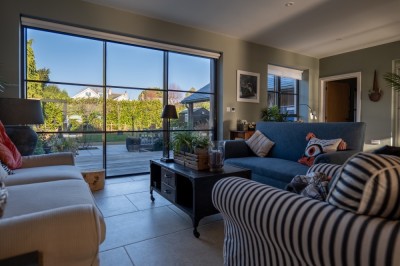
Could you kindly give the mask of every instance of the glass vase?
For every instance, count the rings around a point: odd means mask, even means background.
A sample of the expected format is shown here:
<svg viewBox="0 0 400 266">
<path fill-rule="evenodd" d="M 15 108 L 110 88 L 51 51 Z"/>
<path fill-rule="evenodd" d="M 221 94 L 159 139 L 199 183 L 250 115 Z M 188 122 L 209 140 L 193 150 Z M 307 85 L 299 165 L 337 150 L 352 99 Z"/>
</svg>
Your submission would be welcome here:
<svg viewBox="0 0 400 266">
<path fill-rule="evenodd" d="M 223 170 L 224 160 L 224 141 L 212 141 L 208 151 L 209 157 L 209 168 L 211 172 L 218 172 Z"/>
</svg>

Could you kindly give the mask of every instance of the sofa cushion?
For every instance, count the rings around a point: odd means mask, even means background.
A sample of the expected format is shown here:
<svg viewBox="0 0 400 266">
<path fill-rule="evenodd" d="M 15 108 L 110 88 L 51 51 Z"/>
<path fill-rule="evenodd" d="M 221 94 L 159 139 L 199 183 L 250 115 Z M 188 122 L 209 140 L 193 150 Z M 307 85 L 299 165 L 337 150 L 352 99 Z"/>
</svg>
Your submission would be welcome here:
<svg viewBox="0 0 400 266">
<path fill-rule="evenodd" d="M 253 175 L 264 176 L 270 179 L 273 179 L 281 181 L 287 184 L 292 180 L 295 175 L 300 174 L 305 174 L 309 168 L 307 166 L 291 161 L 277 158 L 265 157 L 258 157 L 252 156 L 254 157 L 232 158 L 225 160 L 225 163 L 237 166 L 239 167 L 251 169 Z M 266 180 L 256 180 L 258 181 L 267 184 Z"/>
<path fill-rule="evenodd" d="M 9 175 L 5 182 L 7 186 L 44 182 L 54 181 L 59 180 L 68 180 L 72 179 L 79 180 L 84 180 L 81 174 L 76 166 L 70 165 L 59 165 L 57 166 L 48 166 L 28 168 L 22 168 L 14 170 L 14 175 Z"/>
<path fill-rule="evenodd" d="M 8 203 L 10 208 L 7 208 L 4 214 L 4 217 L 11 217 L 63 207 L 82 204 L 90 204 L 95 205 L 94 199 L 88 186 L 83 180 L 60 180 L 58 181 L 49 182 L 12 186 L 8 187 L 9 196 Z"/>
<path fill-rule="evenodd" d="M 257 130 L 246 142 L 246 143 L 256 155 L 260 157 L 264 157 L 267 156 L 270 150 L 273 146 L 275 143 L 270 140 L 263 134 L 259 131 Z"/>
<path fill-rule="evenodd" d="M 22 158 L 20 152 L 19 152 L 14 144 L 8 136 L 5 130 L 4 126 L 0 120 L 0 160 L 5 164 L 11 169 L 16 169 L 21 167 L 22 163 Z"/>
<path fill-rule="evenodd" d="M 400 219 L 400 158 L 396 156 L 384 155 L 380 155 L 360 152 L 352 157 L 344 164 L 342 169 L 334 179 L 327 199 L 328 203 L 347 210 L 360 214 L 376 216 L 393 219 Z"/>
</svg>

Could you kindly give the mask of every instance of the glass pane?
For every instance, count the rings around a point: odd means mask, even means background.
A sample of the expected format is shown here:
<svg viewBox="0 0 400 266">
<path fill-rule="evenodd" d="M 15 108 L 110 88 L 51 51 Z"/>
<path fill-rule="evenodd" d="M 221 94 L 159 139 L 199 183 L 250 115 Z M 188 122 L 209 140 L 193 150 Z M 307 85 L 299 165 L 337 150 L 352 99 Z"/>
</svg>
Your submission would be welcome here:
<svg viewBox="0 0 400 266">
<path fill-rule="evenodd" d="M 161 114 L 163 106 L 162 103 L 162 92 L 158 91 L 136 90 L 117 89 L 113 88 L 112 91 L 112 95 L 108 97 L 106 105 L 107 112 L 106 117 L 106 127 L 107 131 L 136 131 L 162 129 L 162 123 Z"/>
<path fill-rule="evenodd" d="M 123 44 L 108 42 L 107 45 L 107 85 L 116 86 L 122 86 L 140 88 L 152 88 L 163 89 L 163 61 L 164 54 L 162 51 Z"/>
<path fill-rule="evenodd" d="M 290 78 L 282 77 L 280 78 L 281 88 L 281 93 L 288 93 L 295 94 L 297 93 L 297 89 L 296 82 L 297 80 Z"/>
<path fill-rule="evenodd" d="M 125 175 L 135 173 L 142 173 L 149 172 L 149 160 L 162 158 L 162 150 L 163 144 L 161 131 L 155 132 L 139 132 L 129 133 L 125 132 L 109 133 L 107 135 L 107 176 Z"/>
<path fill-rule="evenodd" d="M 297 114 L 296 107 L 296 96 L 298 95 L 285 94 L 281 94 L 280 100 L 281 99 L 280 105 L 281 109 L 281 112 L 291 114 L 289 115 Z"/>
<path fill-rule="evenodd" d="M 75 156 L 75 163 L 81 170 L 98 169 L 103 169 L 103 163 L 102 134 L 86 133 L 42 133 L 38 132 L 38 142 L 34 154 L 43 154 L 63 152 L 72 152 Z"/>
<path fill-rule="evenodd" d="M 267 90 L 270 91 L 277 91 L 277 88 L 275 82 L 275 76 L 270 74 L 268 74 L 267 83 Z"/>
<path fill-rule="evenodd" d="M 61 132 L 101 131 L 103 126 L 103 103 L 101 90 L 102 89 L 78 86 L 53 84 L 49 83 L 45 84 L 41 83 L 29 82 L 27 84 L 28 89 L 39 84 L 42 88 L 42 95 L 34 98 L 41 99 L 44 117 L 44 124 L 36 126 L 36 131 L 52 132 L 50 131 Z"/>
<path fill-rule="evenodd" d="M 96 40 L 40 30 L 31 29 L 27 29 L 27 45 L 26 49 L 27 57 L 27 80 L 36 80 L 62 82 L 85 84 L 102 85 L 103 79 L 103 56 L 103 42 Z"/>
<path fill-rule="evenodd" d="M 211 59 L 169 52 L 169 59 L 168 82 L 169 80 L 168 89 L 170 90 L 197 91 L 206 86 L 210 84 L 210 69 Z"/>
<path fill-rule="evenodd" d="M 185 98 L 187 100 L 194 99 L 202 100 L 198 102 L 188 103 L 184 100 L 181 101 L 181 103 L 176 103 L 175 106 L 177 111 L 178 119 L 171 119 L 171 129 L 176 130 L 186 130 L 190 129 L 199 130 L 207 130 L 212 129 L 213 122 L 211 109 L 210 106 L 210 100 L 209 100 L 212 95 L 206 94 L 193 93 Z"/>
<path fill-rule="evenodd" d="M 271 107 L 273 106 L 278 105 L 278 94 L 274 92 L 268 92 L 267 97 L 267 107 Z"/>
</svg>

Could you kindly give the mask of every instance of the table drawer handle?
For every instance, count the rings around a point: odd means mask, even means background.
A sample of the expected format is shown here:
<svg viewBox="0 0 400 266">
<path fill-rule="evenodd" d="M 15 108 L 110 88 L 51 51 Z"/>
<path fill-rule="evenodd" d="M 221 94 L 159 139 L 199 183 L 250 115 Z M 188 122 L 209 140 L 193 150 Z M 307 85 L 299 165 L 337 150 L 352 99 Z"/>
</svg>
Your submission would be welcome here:
<svg viewBox="0 0 400 266">
<path fill-rule="evenodd" d="M 171 191 L 167 189 L 166 190 L 165 188 L 164 193 L 169 194 L 171 194 Z"/>
<path fill-rule="evenodd" d="M 173 176 L 165 174 L 164 177 L 167 178 L 171 178 Z"/>
</svg>

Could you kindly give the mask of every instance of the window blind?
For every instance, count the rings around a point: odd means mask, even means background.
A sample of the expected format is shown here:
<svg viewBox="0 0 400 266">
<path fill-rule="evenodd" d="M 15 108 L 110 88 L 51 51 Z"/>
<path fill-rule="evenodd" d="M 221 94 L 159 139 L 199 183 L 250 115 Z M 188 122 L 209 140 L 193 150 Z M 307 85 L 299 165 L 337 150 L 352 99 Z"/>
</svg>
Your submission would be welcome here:
<svg viewBox="0 0 400 266">
<path fill-rule="evenodd" d="M 126 36 L 110 33 L 84 28 L 51 22 L 22 16 L 21 19 L 21 24 L 24 26 L 37 28 L 59 32 L 66 33 L 103 40 L 113 41 L 141 46 L 151 48 L 194 55 L 199 56 L 216 59 L 220 58 L 220 53 L 202 50 L 175 45 L 147 40 Z"/>
<path fill-rule="evenodd" d="M 272 65 L 268 65 L 268 74 L 272 74 L 272 75 L 284 77 L 291 78 L 298 80 L 302 80 L 302 75 L 303 71 L 294 69 L 288 68 Z"/>
</svg>

